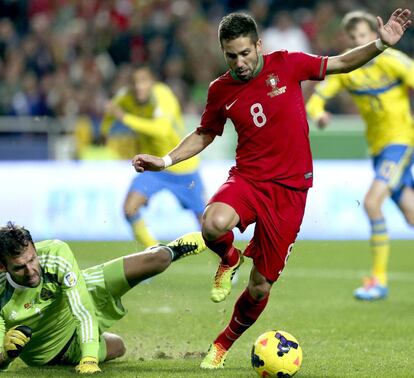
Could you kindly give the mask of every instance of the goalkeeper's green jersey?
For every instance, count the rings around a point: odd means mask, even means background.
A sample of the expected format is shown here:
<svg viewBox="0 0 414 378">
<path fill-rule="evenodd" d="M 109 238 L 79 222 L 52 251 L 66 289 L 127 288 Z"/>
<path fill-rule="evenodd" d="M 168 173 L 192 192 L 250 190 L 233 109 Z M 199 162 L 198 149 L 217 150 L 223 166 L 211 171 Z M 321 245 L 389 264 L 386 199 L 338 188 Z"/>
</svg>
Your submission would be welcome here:
<svg viewBox="0 0 414 378">
<path fill-rule="evenodd" d="M 30 288 L 18 285 L 13 281 L 8 273 L 0 273 L 0 345 L 2 349 L 5 332 L 15 325 L 26 325 L 33 329 L 33 335 L 31 340 L 24 349 L 20 356 L 28 365 L 44 365 L 55 357 L 65 346 L 74 334 L 78 339 L 82 356 L 89 356 L 98 358 L 99 340 L 98 322 L 95 314 L 94 307 L 83 277 L 73 254 L 67 243 L 57 240 L 47 240 L 35 244 L 41 268 L 41 282 L 37 288 Z"/>
</svg>

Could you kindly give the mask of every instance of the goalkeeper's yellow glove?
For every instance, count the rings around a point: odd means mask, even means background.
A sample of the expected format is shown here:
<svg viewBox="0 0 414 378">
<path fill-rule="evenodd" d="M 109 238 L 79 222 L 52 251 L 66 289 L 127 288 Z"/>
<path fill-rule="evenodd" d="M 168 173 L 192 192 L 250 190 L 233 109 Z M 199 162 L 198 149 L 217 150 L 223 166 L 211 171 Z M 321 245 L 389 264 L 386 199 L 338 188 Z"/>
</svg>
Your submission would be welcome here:
<svg viewBox="0 0 414 378">
<path fill-rule="evenodd" d="M 30 341 L 32 332 L 30 328 L 22 325 L 18 325 L 13 327 L 6 332 L 4 340 L 4 349 L 6 353 L 9 358 L 14 358 L 18 357 L 21 352 L 28 342 Z"/>
<path fill-rule="evenodd" d="M 96 373 L 101 372 L 101 370 L 98 365 L 98 361 L 96 358 L 92 357 L 83 357 L 75 368 L 76 372 L 80 374 L 92 374 Z"/>
</svg>

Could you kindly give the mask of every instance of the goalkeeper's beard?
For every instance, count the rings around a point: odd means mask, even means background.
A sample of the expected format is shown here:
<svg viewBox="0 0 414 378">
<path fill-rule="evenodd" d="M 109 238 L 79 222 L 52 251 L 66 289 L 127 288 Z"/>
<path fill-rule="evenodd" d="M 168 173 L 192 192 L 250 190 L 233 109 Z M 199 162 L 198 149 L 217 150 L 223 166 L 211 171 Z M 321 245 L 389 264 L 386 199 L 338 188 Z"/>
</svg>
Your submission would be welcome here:
<svg viewBox="0 0 414 378">
<path fill-rule="evenodd" d="M 38 286 L 39 286 L 40 282 L 40 275 L 37 273 L 36 273 L 25 280 L 25 286 L 29 287 L 34 288 Z"/>
</svg>

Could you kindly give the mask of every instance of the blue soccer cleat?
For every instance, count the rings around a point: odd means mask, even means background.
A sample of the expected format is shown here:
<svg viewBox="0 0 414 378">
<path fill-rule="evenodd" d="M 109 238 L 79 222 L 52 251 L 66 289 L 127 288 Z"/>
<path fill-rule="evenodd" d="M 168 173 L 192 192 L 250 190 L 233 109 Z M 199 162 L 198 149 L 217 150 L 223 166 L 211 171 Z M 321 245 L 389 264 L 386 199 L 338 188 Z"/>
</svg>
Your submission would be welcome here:
<svg viewBox="0 0 414 378">
<path fill-rule="evenodd" d="M 359 300 L 371 301 L 376 300 L 385 299 L 388 294 L 388 288 L 380 284 L 377 279 L 373 278 L 368 278 L 364 280 L 364 286 L 357 288 L 354 292 L 354 297 Z"/>
</svg>

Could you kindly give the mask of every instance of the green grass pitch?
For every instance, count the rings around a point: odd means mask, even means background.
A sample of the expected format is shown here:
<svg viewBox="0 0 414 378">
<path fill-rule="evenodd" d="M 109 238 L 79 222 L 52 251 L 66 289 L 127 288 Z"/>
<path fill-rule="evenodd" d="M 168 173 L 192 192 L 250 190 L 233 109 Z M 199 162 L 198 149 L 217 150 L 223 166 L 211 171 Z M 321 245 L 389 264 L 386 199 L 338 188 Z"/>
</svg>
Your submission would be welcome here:
<svg viewBox="0 0 414 378">
<path fill-rule="evenodd" d="M 362 303 L 353 299 L 352 292 L 360 283 L 370 264 L 367 242 L 361 241 L 298 241 L 283 274 L 273 288 L 267 308 L 259 319 L 236 343 L 229 354 L 225 369 L 218 371 L 201 371 L 198 366 L 210 343 L 228 322 L 235 300 L 246 285 L 251 265 L 249 258 L 242 267 L 230 297 L 222 304 L 213 304 L 209 298 L 209 289 L 218 261 L 215 255 L 209 251 L 199 256 L 187 258 L 174 264 L 163 274 L 134 288 L 122 300 L 130 313 L 110 330 L 123 336 L 127 346 L 127 354 L 121 359 L 101 365 L 103 372 L 100 376 L 117 377 L 213 377 L 244 378 L 257 376 L 250 366 L 250 349 L 256 337 L 264 331 L 277 328 L 290 332 L 298 339 L 303 349 L 304 361 L 297 377 L 414 377 L 414 295 L 414 253 L 413 241 L 393 241 L 390 262 L 390 295 L 387 300 L 373 303 Z M 80 243 L 70 242 L 82 269 L 133 251 L 134 243 Z M 74 376 L 73 367 L 28 368 L 19 360 L 3 375 L 15 377 L 58 377 Z"/>
</svg>

